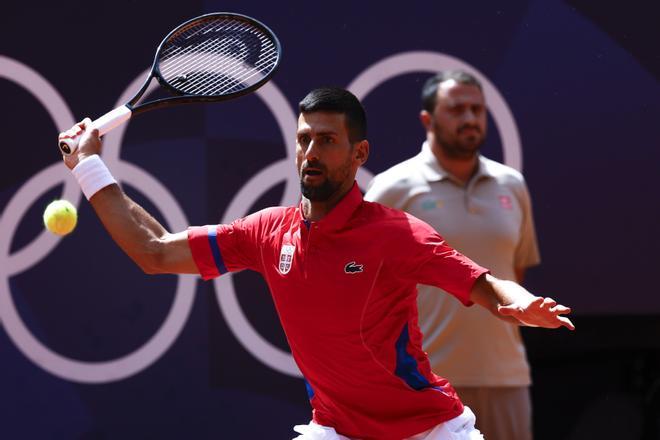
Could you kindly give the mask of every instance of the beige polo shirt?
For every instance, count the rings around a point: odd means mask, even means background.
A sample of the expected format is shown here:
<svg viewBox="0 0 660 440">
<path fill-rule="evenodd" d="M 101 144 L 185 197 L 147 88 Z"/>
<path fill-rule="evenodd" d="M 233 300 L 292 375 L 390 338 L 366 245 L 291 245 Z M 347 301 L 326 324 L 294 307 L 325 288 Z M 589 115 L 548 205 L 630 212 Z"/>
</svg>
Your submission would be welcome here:
<svg viewBox="0 0 660 440">
<path fill-rule="evenodd" d="M 514 169 L 481 156 L 477 173 L 465 186 L 440 167 L 429 146 L 425 143 L 417 156 L 403 162 L 376 176 L 370 184 L 365 199 L 406 211 L 430 224 L 444 237 L 448 244 L 490 270 L 498 278 L 515 280 L 515 268 L 523 268 L 538 264 L 540 260 L 532 216 L 530 197 L 522 175 Z M 529 367 L 518 327 L 498 319 L 485 309 L 478 306 L 466 308 L 450 295 L 435 287 L 419 285 L 418 303 L 421 329 L 424 334 L 424 349 L 428 352 L 433 370 L 456 386 L 522 386 L 531 384 Z"/>
</svg>

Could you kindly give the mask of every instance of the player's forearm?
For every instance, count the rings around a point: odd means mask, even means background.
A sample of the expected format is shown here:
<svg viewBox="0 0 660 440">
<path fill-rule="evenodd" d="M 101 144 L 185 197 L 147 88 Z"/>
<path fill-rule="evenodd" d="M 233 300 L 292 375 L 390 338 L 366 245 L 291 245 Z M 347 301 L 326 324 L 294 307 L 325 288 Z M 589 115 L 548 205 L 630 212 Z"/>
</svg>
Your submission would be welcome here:
<svg viewBox="0 0 660 440">
<path fill-rule="evenodd" d="M 558 303 L 551 298 L 534 295 L 518 284 L 512 281 L 500 280 L 485 273 L 476 281 L 471 292 L 472 301 L 486 307 L 496 316 L 507 321 L 521 325 L 549 328 L 565 327 L 571 330 L 575 328 L 570 319 L 564 315 L 570 313 L 571 309 Z"/>
<path fill-rule="evenodd" d="M 158 268 L 163 246 L 163 240 L 167 233 L 166 229 L 140 206 L 122 192 L 118 185 L 114 184 L 105 187 L 91 197 L 90 202 L 104 226 L 112 238 L 127 255 L 147 273 L 161 272 Z"/>
<path fill-rule="evenodd" d="M 501 280 L 489 274 L 483 274 L 474 284 L 470 294 L 470 299 L 475 303 L 486 308 L 495 316 L 508 322 L 519 324 L 518 320 L 506 316 L 502 316 L 498 311 L 498 306 L 502 306 L 512 304 L 523 297 L 534 296 L 517 284 L 511 281 Z"/>
</svg>

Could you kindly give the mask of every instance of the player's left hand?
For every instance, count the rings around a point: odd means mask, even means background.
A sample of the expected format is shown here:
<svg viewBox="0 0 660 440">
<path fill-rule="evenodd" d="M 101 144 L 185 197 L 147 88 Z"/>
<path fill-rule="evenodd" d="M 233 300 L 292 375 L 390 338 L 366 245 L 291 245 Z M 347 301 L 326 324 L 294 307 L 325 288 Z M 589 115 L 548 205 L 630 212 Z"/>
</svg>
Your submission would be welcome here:
<svg viewBox="0 0 660 440">
<path fill-rule="evenodd" d="M 520 301 L 505 305 L 498 305 L 497 309 L 501 315 L 515 318 L 524 325 L 529 326 L 549 328 L 557 328 L 562 326 L 572 330 L 576 329 L 570 319 L 562 315 L 572 312 L 570 308 L 559 304 L 551 298 L 547 298 L 534 296 L 527 301 Z"/>
</svg>

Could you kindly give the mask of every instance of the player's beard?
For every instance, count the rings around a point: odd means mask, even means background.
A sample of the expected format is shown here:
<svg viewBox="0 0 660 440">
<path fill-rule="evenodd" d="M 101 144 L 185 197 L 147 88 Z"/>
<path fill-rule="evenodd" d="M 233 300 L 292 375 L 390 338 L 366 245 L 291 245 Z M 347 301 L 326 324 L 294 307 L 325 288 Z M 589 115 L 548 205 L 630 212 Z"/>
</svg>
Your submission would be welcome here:
<svg viewBox="0 0 660 440">
<path fill-rule="evenodd" d="M 331 198 L 339 189 L 341 183 L 332 181 L 327 177 L 324 182 L 319 185 L 314 186 L 310 185 L 306 185 L 301 179 L 301 191 L 303 196 L 309 200 L 313 202 L 324 202 Z"/>
<path fill-rule="evenodd" d="M 436 141 L 443 151 L 449 158 L 466 160 L 471 159 L 478 153 L 481 146 L 484 142 L 485 138 L 485 133 L 476 125 L 468 126 L 477 130 L 465 140 L 460 138 L 461 131 L 465 130 L 467 126 L 460 127 L 452 138 L 446 135 L 445 131 L 436 124 L 434 124 L 434 132 Z"/>
<path fill-rule="evenodd" d="M 350 174 L 350 158 L 337 172 L 339 178 L 333 179 L 331 177 L 324 166 L 318 163 L 311 163 L 307 166 L 322 169 L 326 176 L 324 181 L 322 183 L 315 185 L 306 184 L 303 177 L 300 178 L 301 192 L 304 197 L 313 202 L 323 202 L 328 201 L 331 197 L 339 192 L 343 184 Z M 303 176 L 305 175 L 301 172 Z"/>
</svg>

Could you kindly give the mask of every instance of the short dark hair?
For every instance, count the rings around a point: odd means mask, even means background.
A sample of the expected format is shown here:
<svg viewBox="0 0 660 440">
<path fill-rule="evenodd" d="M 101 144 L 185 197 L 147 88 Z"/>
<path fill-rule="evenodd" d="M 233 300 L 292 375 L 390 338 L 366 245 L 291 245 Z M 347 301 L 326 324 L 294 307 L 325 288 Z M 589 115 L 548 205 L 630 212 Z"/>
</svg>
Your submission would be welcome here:
<svg viewBox="0 0 660 440">
<path fill-rule="evenodd" d="M 461 84 L 477 86 L 483 94 L 482 86 L 480 82 L 474 75 L 462 70 L 446 70 L 438 73 L 427 80 L 422 89 L 422 93 L 421 97 L 422 101 L 422 108 L 432 114 L 436 105 L 438 88 L 440 84 L 448 80 L 454 80 Z"/>
<path fill-rule="evenodd" d="M 366 139 L 367 135 L 367 126 L 366 113 L 361 103 L 351 92 L 339 87 L 322 87 L 313 90 L 307 94 L 299 104 L 299 109 L 300 113 L 326 112 L 344 114 L 346 118 L 346 124 L 350 142 L 353 143 Z"/>
</svg>

